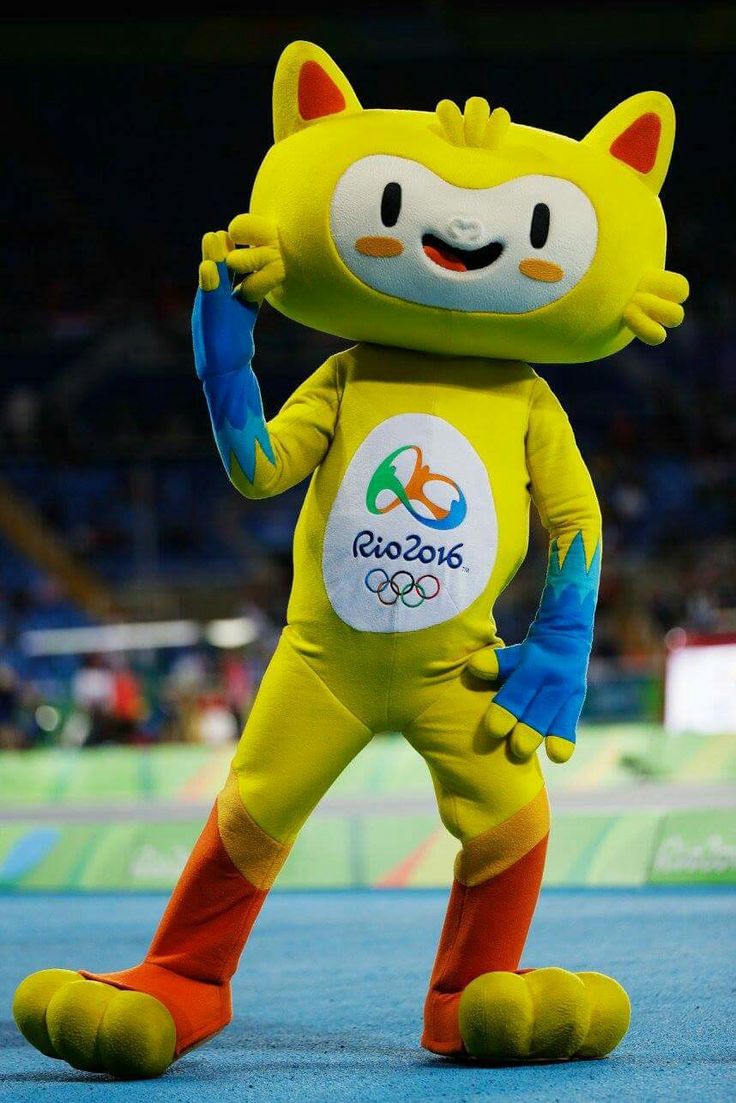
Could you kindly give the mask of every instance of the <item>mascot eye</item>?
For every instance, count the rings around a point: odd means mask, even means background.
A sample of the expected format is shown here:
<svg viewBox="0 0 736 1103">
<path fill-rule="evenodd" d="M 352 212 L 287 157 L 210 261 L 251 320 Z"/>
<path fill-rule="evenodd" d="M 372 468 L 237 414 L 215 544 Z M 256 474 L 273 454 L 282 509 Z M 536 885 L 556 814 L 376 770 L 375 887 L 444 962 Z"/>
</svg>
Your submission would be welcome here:
<svg viewBox="0 0 736 1103">
<path fill-rule="evenodd" d="M 402 193 L 401 185 L 395 182 L 391 182 L 385 186 L 382 196 L 381 205 L 381 219 L 384 225 L 388 227 L 394 226 L 398 220 L 401 211 Z"/>
<path fill-rule="evenodd" d="M 545 203 L 539 203 L 535 205 L 532 217 L 530 232 L 530 243 L 535 249 L 539 249 L 543 248 L 547 241 L 549 232 L 550 222 L 550 209 Z"/>
</svg>

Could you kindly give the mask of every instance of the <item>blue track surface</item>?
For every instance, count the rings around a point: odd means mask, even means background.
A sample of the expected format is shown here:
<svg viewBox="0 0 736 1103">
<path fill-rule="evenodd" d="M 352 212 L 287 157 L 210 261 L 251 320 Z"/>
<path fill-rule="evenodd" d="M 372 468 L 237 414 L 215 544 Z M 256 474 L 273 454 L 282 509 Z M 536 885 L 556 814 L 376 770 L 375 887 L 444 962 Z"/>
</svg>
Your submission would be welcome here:
<svg viewBox="0 0 736 1103">
<path fill-rule="evenodd" d="M 510 1068 L 482 1068 L 436 1059 L 417 1047 L 424 990 L 444 908 L 444 894 L 431 892 L 283 893 L 270 899 L 245 954 L 234 988 L 236 1018 L 222 1036 L 186 1057 L 159 1082 L 122 1083 L 81 1073 L 32 1051 L 16 1031 L 8 1010 L 14 986 L 27 972 L 46 966 L 118 968 L 140 959 L 165 900 L 154 896 L 0 896 L 4 953 L 0 965 L 0 1097 L 15 1101 L 183 1101 L 201 1103 L 224 1100 L 310 1103 L 450 1100 L 599 1101 L 732 1101 L 736 1096 L 733 1032 L 736 946 L 736 894 L 723 890 L 659 890 L 629 891 L 551 891 L 543 895 L 526 956 L 526 963 L 609 970 L 629 988 L 634 1009 L 632 1029 L 619 1050 L 606 1061 Z"/>
</svg>

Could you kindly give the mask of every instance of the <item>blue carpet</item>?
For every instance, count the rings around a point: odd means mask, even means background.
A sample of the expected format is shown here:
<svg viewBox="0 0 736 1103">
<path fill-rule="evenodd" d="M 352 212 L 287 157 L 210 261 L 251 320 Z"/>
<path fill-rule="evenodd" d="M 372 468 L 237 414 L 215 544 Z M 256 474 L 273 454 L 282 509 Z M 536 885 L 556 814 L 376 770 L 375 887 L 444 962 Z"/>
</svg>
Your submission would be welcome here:
<svg viewBox="0 0 736 1103">
<path fill-rule="evenodd" d="M 249 944 L 235 986 L 236 1019 L 224 1033 L 174 1066 L 162 1081 L 125 1084 L 77 1072 L 30 1049 L 17 1032 L 8 1011 L 13 989 L 25 973 L 45 966 L 119 968 L 139 960 L 165 900 L 154 896 L 0 896 L 0 922 L 4 951 L 0 967 L 0 1097 L 18 1103 L 62 1100 L 207 1103 L 223 1100 L 313 1103 L 451 1100 L 474 1103 L 485 1100 L 563 1101 L 730 1101 L 736 1098 L 733 980 L 736 955 L 736 894 L 725 890 L 552 890 L 543 895 L 526 956 L 527 963 L 610 971 L 627 986 L 635 1009 L 631 1032 L 617 1052 L 606 1061 L 495 1069 L 461 1065 L 433 1057 L 417 1047 L 424 990 L 444 908 L 444 894 L 432 892 L 284 893 L 271 897 Z"/>
</svg>

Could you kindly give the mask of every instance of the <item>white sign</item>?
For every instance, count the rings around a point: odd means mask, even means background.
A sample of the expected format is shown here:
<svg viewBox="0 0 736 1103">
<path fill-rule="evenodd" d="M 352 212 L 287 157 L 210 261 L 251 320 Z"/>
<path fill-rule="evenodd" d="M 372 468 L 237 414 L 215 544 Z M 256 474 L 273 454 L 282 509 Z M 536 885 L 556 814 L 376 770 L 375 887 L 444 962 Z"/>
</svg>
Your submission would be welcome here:
<svg viewBox="0 0 736 1103">
<path fill-rule="evenodd" d="M 475 450 L 458 430 L 440 417 L 423 414 L 401 414 L 387 419 L 370 432 L 354 454 L 337 493 L 326 525 L 323 553 L 323 575 L 329 600 L 340 619 L 362 632 L 409 632 L 439 624 L 463 612 L 485 590 L 496 558 L 498 537 L 496 515 L 487 470 Z"/>
<path fill-rule="evenodd" d="M 736 734 L 736 643 L 720 644 L 715 643 L 701 646 L 688 646 L 670 653 L 667 660 L 665 698 L 665 727 L 672 732 L 691 732 L 703 734 Z"/>
</svg>

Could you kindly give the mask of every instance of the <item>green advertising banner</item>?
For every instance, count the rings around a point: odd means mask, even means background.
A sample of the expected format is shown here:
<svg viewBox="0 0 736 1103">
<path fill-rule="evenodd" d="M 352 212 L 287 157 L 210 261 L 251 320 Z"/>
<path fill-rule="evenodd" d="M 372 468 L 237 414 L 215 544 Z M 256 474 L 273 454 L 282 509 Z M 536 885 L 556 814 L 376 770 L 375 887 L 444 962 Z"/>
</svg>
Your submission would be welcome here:
<svg viewBox="0 0 736 1103">
<path fill-rule="evenodd" d="M 736 883 L 736 810 L 720 812 L 593 814 L 560 814 L 554 821 L 545 881 L 548 886 L 631 886 L 647 884 Z M 7 890 L 168 890 L 174 885 L 202 825 L 200 820 L 137 823 L 75 823 L 29 822 L 5 824 L 0 835 L 0 888 Z M 423 815 L 315 818 L 306 825 L 279 879 L 278 888 L 433 887 L 449 885 L 458 844 L 431 816 Z"/>
<path fill-rule="evenodd" d="M 684 883 L 736 883 L 736 814 L 713 811 L 696 811 L 670 814 L 665 818 L 653 852 L 649 880 L 653 883 L 671 884 Z"/>
<path fill-rule="evenodd" d="M 46 749 L 0 753 L 0 888 L 7 890 L 169 890 L 178 877 L 227 770 L 233 748 L 165 745 L 149 748 Z M 547 886 L 629 886 L 649 884 L 735 883 L 736 871 L 736 740 L 733 736 L 671 737 L 653 725 L 614 725 L 605 729 L 587 728 L 571 761 L 561 768 L 543 762 L 554 812 L 546 876 Z M 305 827 L 278 881 L 280 888 L 431 887 L 448 885 L 458 844 L 440 825 L 425 764 L 402 737 L 377 738 L 343 773 Z"/>
</svg>

